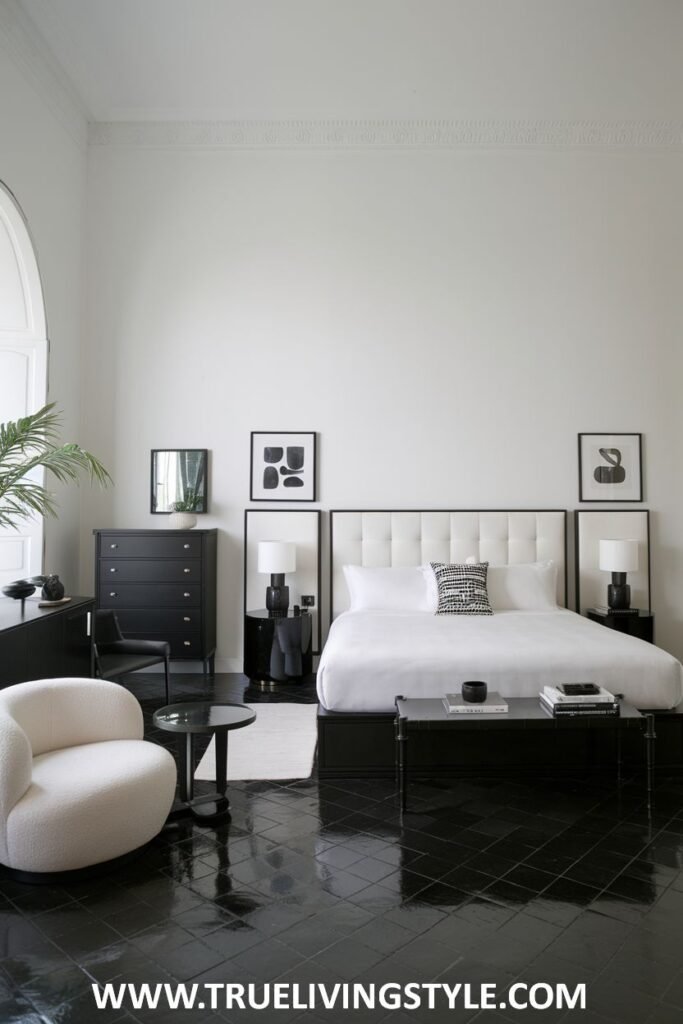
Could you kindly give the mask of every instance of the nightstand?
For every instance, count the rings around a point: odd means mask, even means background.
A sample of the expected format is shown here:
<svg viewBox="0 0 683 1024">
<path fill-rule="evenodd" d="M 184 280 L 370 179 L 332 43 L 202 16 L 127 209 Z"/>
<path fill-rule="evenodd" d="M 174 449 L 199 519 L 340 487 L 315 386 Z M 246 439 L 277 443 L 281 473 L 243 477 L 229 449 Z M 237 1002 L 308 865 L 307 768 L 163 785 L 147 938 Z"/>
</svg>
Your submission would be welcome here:
<svg viewBox="0 0 683 1024">
<path fill-rule="evenodd" d="M 591 607 L 587 612 L 587 617 L 593 621 L 598 622 L 614 630 L 625 633 L 651 643 L 654 643 L 654 616 L 650 611 L 639 610 L 637 614 L 626 614 L 603 612 Z"/>
<path fill-rule="evenodd" d="M 264 687 L 291 681 L 300 681 L 312 672 L 312 618 L 307 612 L 295 616 L 291 610 L 287 614 L 275 613 L 262 609 L 245 612 L 244 627 L 244 674 Z"/>
</svg>

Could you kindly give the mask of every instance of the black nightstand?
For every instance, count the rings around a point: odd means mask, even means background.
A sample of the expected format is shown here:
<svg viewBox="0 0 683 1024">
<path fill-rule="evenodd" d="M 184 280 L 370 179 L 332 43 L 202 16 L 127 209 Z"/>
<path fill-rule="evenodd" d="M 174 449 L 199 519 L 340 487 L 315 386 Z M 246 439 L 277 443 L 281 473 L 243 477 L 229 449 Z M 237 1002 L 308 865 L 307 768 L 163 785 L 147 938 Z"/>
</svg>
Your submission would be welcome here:
<svg viewBox="0 0 683 1024">
<path fill-rule="evenodd" d="M 306 613 L 295 616 L 291 610 L 285 615 L 261 610 L 245 612 L 243 673 L 251 680 L 266 686 L 293 681 L 299 681 L 312 672 L 312 620 L 310 614 Z"/>
<path fill-rule="evenodd" d="M 654 616 L 649 611 L 639 610 L 637 614 L 604 613 L 592 608 L 587 610 L 587 617 L 593 621 L 598 622 L 614 630 L 625 633 L 651 643 L 654 643 Z"/>
</svg>

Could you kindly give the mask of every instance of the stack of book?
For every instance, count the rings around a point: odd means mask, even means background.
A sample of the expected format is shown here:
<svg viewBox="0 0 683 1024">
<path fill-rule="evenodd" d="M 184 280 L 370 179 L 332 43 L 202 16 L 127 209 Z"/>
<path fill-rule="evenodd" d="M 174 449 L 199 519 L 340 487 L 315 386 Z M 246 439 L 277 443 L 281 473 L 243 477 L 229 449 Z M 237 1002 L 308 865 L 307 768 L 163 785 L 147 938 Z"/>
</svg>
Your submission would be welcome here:
<svg viewBox="0 0 683 1024">
<path fill-rule="evenodd" d="M 548 714 L 554 717 L 599 716 L 618 716 L 620 712 L 619 702 L 612 693 L 594 683 L 578 683 L 574 684 L 561 684 L 557 686 L 546 686 L 539 695 L 541 706 Z"/>
</svg>

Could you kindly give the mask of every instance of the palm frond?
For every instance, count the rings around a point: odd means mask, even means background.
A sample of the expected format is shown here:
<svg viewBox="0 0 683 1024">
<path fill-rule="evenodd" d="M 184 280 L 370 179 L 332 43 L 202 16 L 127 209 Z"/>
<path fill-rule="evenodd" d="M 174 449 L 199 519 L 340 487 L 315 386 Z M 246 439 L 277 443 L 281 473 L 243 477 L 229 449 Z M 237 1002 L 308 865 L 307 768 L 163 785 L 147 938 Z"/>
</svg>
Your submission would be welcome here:
<svg viewBox="0 0 683 1024">
<path fill-rule="evenodd" d="M 109 473 L 97 458 L 73 442 L 58 445 L 60 418 L 53 402 L 31 415 L 18 420 L 0 424 L 0 527 L 16 526 L 20 522 L 35 515 L 56 515 L 55 497 L 42 485 L 26 477 L 42 467 L 62 483 L 79 482 L 82 475 L 88 476 L 90 481 L 105 486 L 112 482 Z"/>
</svg>

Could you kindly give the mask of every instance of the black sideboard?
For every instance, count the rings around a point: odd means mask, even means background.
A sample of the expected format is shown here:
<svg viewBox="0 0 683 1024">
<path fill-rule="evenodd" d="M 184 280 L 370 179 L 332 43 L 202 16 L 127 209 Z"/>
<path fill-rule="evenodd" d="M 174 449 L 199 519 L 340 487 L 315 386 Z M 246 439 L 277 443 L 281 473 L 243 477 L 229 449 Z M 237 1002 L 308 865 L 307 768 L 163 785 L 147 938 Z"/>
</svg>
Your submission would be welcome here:
<svg viewBox="0 0 683 1024">
<path fill-rule="evenodd" d="M 94 531 L 96 543 L 96 591 L 98 608 L 114 609 L 122 632 L 125 637 L 168 641 L 172 659 L 203 660 L 205 670 L 213 674 L 216 642 L 217 529 L 169 530 L 98 529 Z"/>
<path fill-rule="evenodd" d="M 95 604 L 92 598 L 74 597 L 70 602 L 49 608 L 39 608 L 37 597 L 25 600 L 23 611 L 20 601 L 0 597 L 0 687 L 35 679 L 67 677 L 90 677 L 92 673 L 92 652 L 91 627 Z"/>
</svg>

